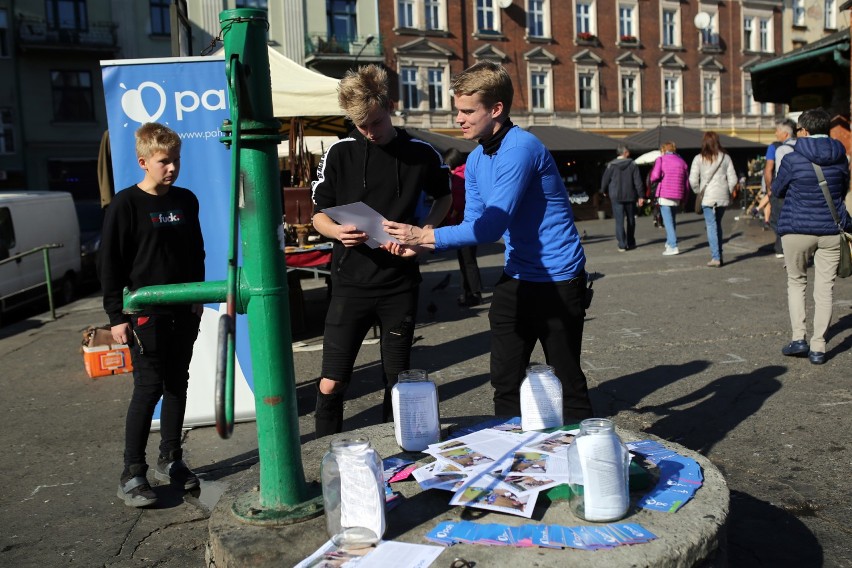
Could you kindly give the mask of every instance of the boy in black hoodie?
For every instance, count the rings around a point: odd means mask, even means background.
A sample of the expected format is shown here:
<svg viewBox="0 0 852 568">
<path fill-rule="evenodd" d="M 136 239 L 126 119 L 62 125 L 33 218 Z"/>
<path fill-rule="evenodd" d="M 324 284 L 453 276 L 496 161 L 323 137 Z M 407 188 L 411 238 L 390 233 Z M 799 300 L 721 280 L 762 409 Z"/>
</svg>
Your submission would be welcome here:
<svg viewBox="0 0 852 568">
<path fill-rule="evenodd" d="M 315 212 L 313 223 L 316 230 L 334 241 L 331 272 L 332 295 L 325 324 L 322 373 L 319 381 L 315 417 L 317 438 L 342 431 L 344 397 L 361 343 L 375 320 L 380 324 L 384 389 L 383 420 L 387 421 L 391 413 L 390 391 L 401 371 L 408 369 L 421 277 L 414 253 L 406 258 L 396 257 L 383 248 L 373 249 L 364 244 L 369 236 L 352 225 L 339 225 L 321 210 L 362 201 L 389 220 L 413 224 L 418 198 L 423 191 L 435 199 L 423 225 L 432 226 L 441 222 L 451 205 L 449 174 L 438 152 L 429 144 L 411 137 L 403 130 L 394 128 L 391 122 L 392 103 L 389 97 L 386 71 L 375 65 L 368 65 L 346 73 L 338 88 L 338 98 L 342 111 L 357 126 L 350 136 L 330 146 L 318 167 L 318 180 L 312 183 Z"/>
<path fill-rule="evenodd" d="M 131 316 L 123 313 L 122 291 L 126 287 L 133 291 L 144 286 L 204 281 L 204 246 L 199 220 L 199 203 L 193 192 L 173 185 L 179 176 L 181 141 L 177 133 L 159 123 L 146 123 L 136 131 L 136 149 L 139 167 L 145 172 L 142 181 L 117 193 L 106 212 L 99 258 L 99 274 L 103 290 L 103 306 L 109 318 L 114 343 L 130 345 L 133 367 L 134 387 L 126 418 L 124 463 L 117 494 L 128 506 L 139 507 L 152 505 L 158 501 L 147 480 L 146 448 L 154 409 L 162 395 L 159 457 L 154 473 L 156 478 L 188 490 L 199 487 L 199 480 L 182 460 L 181 438 L 189 376 L 188 370 L 200 321 L 201 305 L 181 305 L 152 307 Z"/>
</svg>

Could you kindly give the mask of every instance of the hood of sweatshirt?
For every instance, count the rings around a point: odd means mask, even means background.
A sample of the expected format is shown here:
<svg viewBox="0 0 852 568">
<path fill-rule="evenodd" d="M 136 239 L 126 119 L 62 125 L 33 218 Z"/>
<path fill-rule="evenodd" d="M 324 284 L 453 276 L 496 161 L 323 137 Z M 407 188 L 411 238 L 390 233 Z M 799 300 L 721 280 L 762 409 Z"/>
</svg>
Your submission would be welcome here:
<svg viewBox="0 0 852 568">
<path fill-rule="evenodd" d="M 826 137 L 803 137 L 796 140 L 795 151 L 817 165 L 828 165 L 837 163 L 846 154 L 844 145 L 836 140 Z"/>
</svg>

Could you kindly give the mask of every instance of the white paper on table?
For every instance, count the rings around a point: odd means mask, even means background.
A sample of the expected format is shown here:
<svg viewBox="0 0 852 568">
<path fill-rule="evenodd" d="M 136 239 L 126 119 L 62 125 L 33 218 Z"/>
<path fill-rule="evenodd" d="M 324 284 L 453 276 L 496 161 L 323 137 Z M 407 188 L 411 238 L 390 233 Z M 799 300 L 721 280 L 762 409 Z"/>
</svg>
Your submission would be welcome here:
<svg viewBox="0 0 852 568">
<path fill-rule="evenodd" d="M 386 220 L 383 216 L 361 201 L 353 203 L 324 209 L 321 211 L 341 225 L 353 225 L 360 231 L 366 233 L 369 237 L 365 244 L 371 248 L 375 249 L 389 241 L 399 243 L 396 239 L 385 232 L 382 223 Z"/>
<path fill-rule="evenodd" d="M 353 456 L 343 455 L 339 456 L 341 511 L 340 523 L 342 527 L 366 527 L 379 537 L 384 534 L 385 526 L 384 512 L 385 502 L 384 495 L 379 493 L 379 484 L 374 470 L 368 462 L 370 458 L 369 454 L 362 456 Z"/>
<path fill-rule="evenodd" d="M 445 548 L 440 546 L 407 543 L 391 541 L 382 541 L 377 548 L 358 562 L 358 568 L 397 568 L 402 565 L 402 559 L 404 559 L 404 565 L 408 568 L 428 568 L 438 557 Z"/>
<path fill-rule="evenodd" d="M 584 503 L 584 517 L 589 521 L 608 520 L 621 516 L 629 504 L 629 498 L 627 482 L 627 468 L 624 464 L 628 457 L 624 455 L 625 451 L 614 436 L 579 436 L 574 442 L 582 470 Z"/>
</svg>

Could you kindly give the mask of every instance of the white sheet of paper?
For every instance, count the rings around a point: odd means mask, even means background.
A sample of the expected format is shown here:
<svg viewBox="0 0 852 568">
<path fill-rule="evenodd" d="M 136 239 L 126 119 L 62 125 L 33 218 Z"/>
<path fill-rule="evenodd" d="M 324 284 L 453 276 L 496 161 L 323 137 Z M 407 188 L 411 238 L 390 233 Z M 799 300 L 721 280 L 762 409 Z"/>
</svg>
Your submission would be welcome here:
<svg viewBox="0 0 852 568">
<path fill-rule="evenodd" d="M 364 556 L 351 559 L 342 564 L 342 568 L 395 568 L 400 566 L 400 559 L 404 558 L 407 567 L 418 568 L 427 568 L 434 562 L 444 549 L 444 547 L 429 545 L 415 544 L 390 541 L 381 541 L 374 549 Z M 335 551 L 337 547 L 329 540 L 310 556 L 295 566 L 295 568 L 308 568 L 322 564 L 324 554 Z"/>
<path fill-rule="evenodd" d="M 383 216 L 366 204 L 360 201 L 355 203 L 323 209 L 322 212 L 341 225 L 352 225 L 369 236 L 365 244 L 374 249 L 389 241 L 396 243 L 399 242 L 384 231 L 382 222 L 386 220 Z"/>
</svg>

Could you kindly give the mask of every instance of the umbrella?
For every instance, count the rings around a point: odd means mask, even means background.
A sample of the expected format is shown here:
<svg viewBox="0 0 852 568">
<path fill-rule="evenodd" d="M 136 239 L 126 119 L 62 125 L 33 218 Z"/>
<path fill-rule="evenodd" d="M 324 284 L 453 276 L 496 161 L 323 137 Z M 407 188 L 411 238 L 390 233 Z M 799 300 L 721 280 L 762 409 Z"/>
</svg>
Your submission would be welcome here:
<svg viewBox="0 0 852 568">
<path fill-rule="evenodd" d="M 638 165 L 646 165 L 654 163 L 659 156 L 660 158 L 661 152 L 658 150 L 654 150 L 645 153 L 635 159 L 634 162 Z"/>
</svg>

